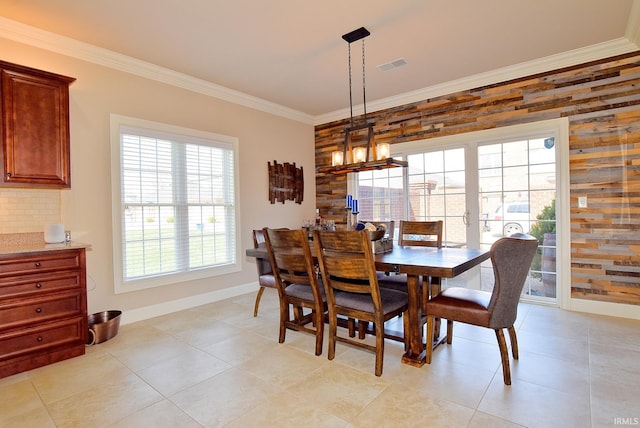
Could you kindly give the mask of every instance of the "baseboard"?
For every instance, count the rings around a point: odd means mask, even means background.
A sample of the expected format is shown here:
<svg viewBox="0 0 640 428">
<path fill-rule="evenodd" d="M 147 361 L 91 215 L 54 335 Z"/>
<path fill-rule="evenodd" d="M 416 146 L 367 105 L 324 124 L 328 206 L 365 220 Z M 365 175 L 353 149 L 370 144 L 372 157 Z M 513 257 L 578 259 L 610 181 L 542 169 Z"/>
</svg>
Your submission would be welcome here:
<svg viewBox="0 0 640 428">
<path fill-rule="evenodd" d="M 214 291 L 208 293 L 195 295 L 180 299 L 125 311 L 123 311 L 120 324 L 124 325 L 179 311 L 230 298 L 249 293 L 258 289 L 258 284 L 256 282 Z"/>
<path fill-rule="evenodd" d="M 634 305 L 595 301 L 583 299 L 570 298 L 568 310 L 615 317 L 619 317 L 640 320 L 640 306 Z"/>
</svg>

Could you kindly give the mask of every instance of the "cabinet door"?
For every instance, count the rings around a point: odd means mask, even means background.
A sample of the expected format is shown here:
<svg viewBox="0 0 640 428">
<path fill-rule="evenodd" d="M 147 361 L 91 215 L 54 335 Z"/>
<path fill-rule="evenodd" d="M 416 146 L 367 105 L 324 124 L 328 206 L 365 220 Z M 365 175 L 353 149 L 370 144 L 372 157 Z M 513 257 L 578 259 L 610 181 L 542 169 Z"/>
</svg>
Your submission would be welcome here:
<svg viewBox="0 0 640 428">
<path fill-rule="evenodd" d="M 70 173 L 69 114 L 68 81 L 53 78 L 46 72 L 41 75 L 2 69 L 2 135 L 4 174 L 0 184 L 7 186 L 36 187 L 50 187 L 59 188 L 70 187 Z"/>
</svg>

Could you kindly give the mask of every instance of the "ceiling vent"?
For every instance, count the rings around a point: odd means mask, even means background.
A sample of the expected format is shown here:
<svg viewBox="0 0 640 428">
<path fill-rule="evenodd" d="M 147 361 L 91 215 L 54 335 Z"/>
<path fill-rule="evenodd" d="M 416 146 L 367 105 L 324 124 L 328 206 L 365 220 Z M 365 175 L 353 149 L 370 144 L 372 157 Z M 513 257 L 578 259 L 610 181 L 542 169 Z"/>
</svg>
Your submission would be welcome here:
<svg viewBox="0 0 640 428">
<path fill-rule="evenodd" d="M 378 65 L 377 68 L 381 71 L 388 71 L 402 66 L 407 65 L 407 61 L 403 58 L 399 58 L 390 62 Z"/>
</svg>

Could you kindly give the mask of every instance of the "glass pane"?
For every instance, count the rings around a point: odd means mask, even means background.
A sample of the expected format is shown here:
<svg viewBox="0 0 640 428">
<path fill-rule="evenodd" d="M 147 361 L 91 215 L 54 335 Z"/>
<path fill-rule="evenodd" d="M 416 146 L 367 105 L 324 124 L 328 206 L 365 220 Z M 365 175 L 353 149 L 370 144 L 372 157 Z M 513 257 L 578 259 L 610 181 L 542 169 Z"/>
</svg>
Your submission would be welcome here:
<svg viewBox="0 0 640 428">
<path fill-rule="evenodd" d="M 446 150 L 444 153 L 444 163 L 446 167 L 446 171 L 464 171 L 465 167 L 464 149 L 460 148 L 461 149 Z"/>
<path fill-rule="evenodd" d="M 439 151 L 433 152 L 424 153 L 424 157 L 425 171 L 428 172 L 440 172 L 444 171 L 444 161 L 443 152 Z"/>
<path fill-rule="evenodd" d="M 447 190 L 447 193 L 465 193 L 465 171 L 459 171 L 457 172 L 450 172 L 446 173 L 444 180 L 444 184 Z"/>
<path fill-rule="evenodd" d="M 528 165 L 528 140 L 521 141 L 506 143 L 502 145 L 503 149 L 503 165 L 505 166 Z"/>
<path fill-rule="evenodd" d="M 478 151 L 479 169 L 498 168 L 502 166 L 502 153 L 500 144 L 494 144 L 490 145 L 478 146 Z"/>
<path fill-rule="evenodd" d="M 555 139 L 551 137 L 549 138 L 543 138 L 531 140 L 529 142 L 529 163 L 533 165 L 543 163 L 555 164 L 555 151 L 554 147 L 555 141 L 549 141 Z"/>
<path fill-rule="evenodd" d="M 407 157 L 409 165 L 409 174 L 422 174 L 425 172 L 424 159 L 423 154 L 412 154 Z"/>
<path fill-rule="evenodd" d="M 523 166 L 519 167 L 505 167 L 503 170 L 502 181 L 503 179 L 503 189 L 506 191 L 522 191 L 525 195 L 529 187 L 529 170 L 527 166 Z"/>
</svg>

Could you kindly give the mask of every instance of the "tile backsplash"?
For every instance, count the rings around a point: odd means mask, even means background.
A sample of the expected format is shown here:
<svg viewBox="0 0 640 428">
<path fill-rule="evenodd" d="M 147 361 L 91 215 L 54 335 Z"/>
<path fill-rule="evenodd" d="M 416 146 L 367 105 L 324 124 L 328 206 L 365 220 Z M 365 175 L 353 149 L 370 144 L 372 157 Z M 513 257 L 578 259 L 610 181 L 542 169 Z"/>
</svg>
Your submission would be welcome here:
<svg viewBox="0 0 640 428">
<path fill-rule="evenodd" d="M 0 189 L 0 234 L 34 232 L 42 232 L 46 223 L 61 223 L 61 190 L 37 189 Z"/>
</svg>

